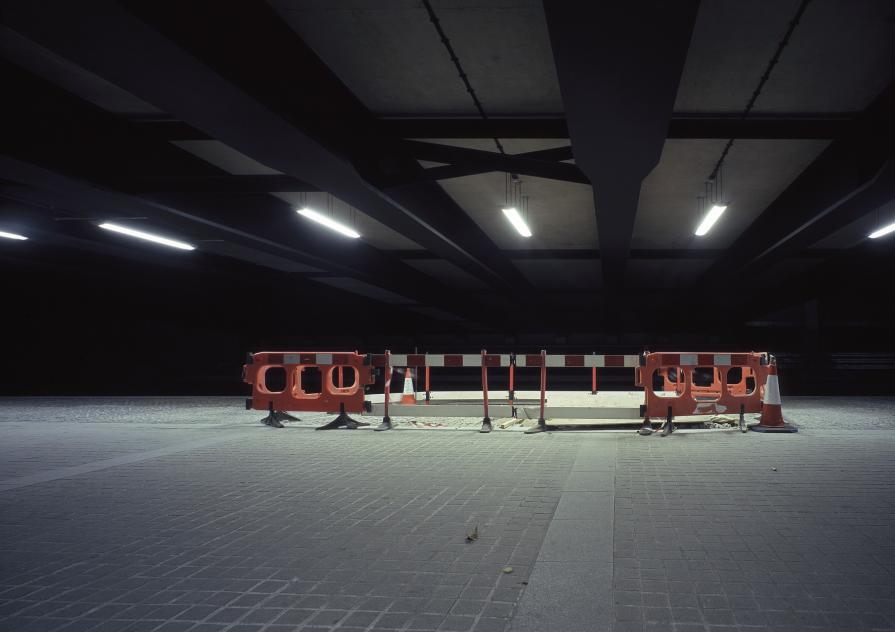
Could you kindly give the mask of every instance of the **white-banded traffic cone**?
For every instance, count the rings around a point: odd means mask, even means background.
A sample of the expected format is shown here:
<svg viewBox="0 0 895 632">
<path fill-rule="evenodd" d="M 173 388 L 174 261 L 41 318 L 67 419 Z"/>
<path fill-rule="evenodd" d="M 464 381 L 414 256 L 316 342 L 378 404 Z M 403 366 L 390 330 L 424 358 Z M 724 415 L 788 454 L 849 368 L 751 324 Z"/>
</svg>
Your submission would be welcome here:
<svg viewBox="0 0 895 632">
<path fill-rule="evenodd" d="M 412 376 L 410 369 L 407 367 L 405 371 L 404 381 L 402 395 L 400 402 L 402 404 L 416 405 L 416 399 Z"/>
<path fill-rule="evenodd" d="M 771 358 L 765 389 L 761 415 L 758 423 L 750 426 L 751 430 L 762 432 L 797 432 L 797 428 L 785 422 L 782 413 L 782 405 L 779 388 L 776 360 Z"/>
</svg>

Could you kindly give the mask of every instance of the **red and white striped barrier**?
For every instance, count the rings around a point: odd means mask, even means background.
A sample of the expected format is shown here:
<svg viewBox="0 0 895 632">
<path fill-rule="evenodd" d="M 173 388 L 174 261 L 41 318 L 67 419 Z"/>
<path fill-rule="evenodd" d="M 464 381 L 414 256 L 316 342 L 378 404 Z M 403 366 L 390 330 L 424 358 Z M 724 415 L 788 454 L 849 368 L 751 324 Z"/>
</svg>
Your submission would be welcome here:
<svg viewBox="0 0 895 632">
<path fill-rule="evenodd" d="M 566 355 L 550 354 L 544 356 L 538 354 L 390 354 L 390 367 L 508 367 L 512 365 L 519 367 L 537 367 L 546 366 L 552 368 L 592 368 L 635 367 L 639 365 L 639 355 L 626 355 L 570 354 Z M 386 354 L 368 354 L 368 364 L 377 367 L 386 366 Z"/>
<path fill-rule="evenodd" d="M 396 367 L 505 367 L 510 366 L 512 356 L 508 354 L 390 354 L 389 366 Z M 376 367 L 386 366 L 386 354 L 368 354 L 368 364 Z"/>
</svg>

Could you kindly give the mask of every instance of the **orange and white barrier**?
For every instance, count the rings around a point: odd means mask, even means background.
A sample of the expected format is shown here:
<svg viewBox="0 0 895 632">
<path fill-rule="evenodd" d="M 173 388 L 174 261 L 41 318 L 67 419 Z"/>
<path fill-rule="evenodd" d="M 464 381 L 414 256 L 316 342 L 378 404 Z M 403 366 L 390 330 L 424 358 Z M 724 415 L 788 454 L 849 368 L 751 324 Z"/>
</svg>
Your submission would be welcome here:
<svg viewBox="0 0 895 632">
<path fill-rule="evenodd" d="M 350 419 L 346 413 L 363 413 L 365 402 L 365 386 L 374 383 L 373 369 L 365 364 L 366 356 L 348 352 L 260 352 L 249 355 L 243 369 L 243 381 L 253 386 L 252 395 L 246 402 L 246 409 L 267 410 L 272 421 L 282 420 L 282 416 L 275 414 L 287 411 L 339 412 L 339 426 L 368 425 Z M 273 372 L 278 373 L 278 378 L 274 379 Z"/>
<path fill-rule="evenodd" d="M 641 357 L 640 366 L 637 371 L 636 385 L 644 388 L 645 396 L 641 434 L 650 434 L 652 417 L 665 417 L 664 435 L 673 431 L 672 419 L 679 416 L 722 414 L 727 413 L 740 414 L 741 428 L 745 432 L 744 414 L 748 412 L 761 412 L 761 399 L 768 372 L 769 355 L 765 353 L 655 353 L 645 352 Z M 695 385 L 696 372 L 711 373 L 712 379 L 708 385 Z M 663 391 L 654 390 L 653 376 L 662 379 Z M 738 376 L 736 380 L 731 380 L 731 374 Z M 752 388 L 747 387 L 751 378 Z"/>
<path fill-rule="evenodd" d="M 482 399 L 481 404 L 449 404 L 467 416 L 479 405 L 483 413 L 482 432 L 491 432 L 491 411 L 500 416 L 516 416 L 517 402 L 514 398 L 515 369 L 538 368 L 540 378 L 538 424 L 534 431 L 543 431 L 545 427 L 547 368 L 592 368 L 591 393 L 597 393 L 597 368 L 634 368 L 635 385 L 645 390 L 639 415 L 643 420 L 642 434 L 652 434 L 651 418 L 665 418 L 664 434 L 672 433 L 674 417 L 731 413 L 740 415 L 741 427 L 745 432 L 744 413 L 762 412 L 761 422 L 752 428 L 761 431 L 790 431 L 781 414 L 776 363 L 767 353 L 723 353 L 645 352 L 640 355 L 602 354 L 548 354 L 543 350 L 537 354 L 490 354 L 483 349 L 479 354 L 360 354 L 356 352 L 263 352 L 251 354 L 244 368 L 244 381 L 252 386 L 252 395 L 247 401 L 247 408 L 269 411 L 265 423 L 281 427 L 281 421 L 292 418 L 284 411 L 339 412 L 339 417 L 322 428 L 355 427 L 366 425 L 350 418 L 347 413 L 374 412 L 382 415 L 382 423 L 376 430 L 391 429 L 390 406 L 395 406 L 395 414 L 438 415 L 440 407 L 418 406 L 412 375 L 424 368 L 425 404 L 430 402 L 430 368 L 435 367 L 468 367 L 481 369 Z M 508 398 L 491 410 L 488 369 L 509 368 Z M 611 407 L 565 407 L 551 408 L 551 415 L 561 419 L 617 418 L 609 414 Z M 374 383 L 376 370 L 382 368 L 384 375 L 384 401 L 380 404 L 366 400 L 366 387 Z M 393 367 L 404 367 L 405 375 L 400 401 L 391 403 L 391 383 Z M 636 400 L 630 413 L 633 420 L 637 418 Z M 524 407 L 524 414 L 533 415 L 534 411 Z"/>
</svg>

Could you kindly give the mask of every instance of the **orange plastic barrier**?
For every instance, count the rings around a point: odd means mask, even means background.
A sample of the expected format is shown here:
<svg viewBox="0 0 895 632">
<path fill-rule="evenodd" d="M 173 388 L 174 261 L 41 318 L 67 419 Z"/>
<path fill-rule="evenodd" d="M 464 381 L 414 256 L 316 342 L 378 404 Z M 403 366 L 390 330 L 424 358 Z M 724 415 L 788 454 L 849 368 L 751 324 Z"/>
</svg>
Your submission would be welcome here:
<svg viewBox="0 0 895 632">
<path fill-rule="evenodd" d="M 248 362 L 243 368 L 243 380 L 252 386 L 252 396 L 246 402 L 246 409 L 273 411 L 310 411 L 347 413 L 364 411 L 365 387 L 374 382 L 373 368 L 365 363 L 365 355 L 343 352 L 260 352 L 248 355 Z"/>
<path fill-rule="evenodd" d="M 743 413 L 761 412 L 763 392 L 768 373 L 769 355 L 765 353 L 655 353 L 645 352 L 636 373 L 636 385 L 644 388 L 645 402 L 643 407 L 644 423 L 643 431 L 650 432 L 649 421 L 652 417 L 666 417 L 666 431 L 670 433 L 672 417 L 686 415 L 739 414 L 741 418 L 741 426 L 744 430 Z M 695 372 L 710 373 L 712 379 L 709 384 L 697 385 L 694 379 Z M 653 375 L 661 377 L 664 389 L 658 392 L 654 390 Z M 732 373 L 736 376 L 736 382 L 730 379 Z"/>
</svg>

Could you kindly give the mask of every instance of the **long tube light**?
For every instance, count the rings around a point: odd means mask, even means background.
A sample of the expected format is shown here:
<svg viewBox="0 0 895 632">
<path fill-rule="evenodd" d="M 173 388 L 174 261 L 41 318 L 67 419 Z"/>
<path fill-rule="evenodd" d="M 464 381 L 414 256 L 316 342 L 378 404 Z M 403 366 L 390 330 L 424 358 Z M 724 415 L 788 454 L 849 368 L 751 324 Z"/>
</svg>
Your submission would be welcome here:
<svg viewBox="0 0 895 632">
<path fill-rule="evenodd" d="M 695 231 L 695 236 L 703 236 L 708 233 L 727 208 L 727 205 L 722 205 L 714 204 L 709 210 Z"/>
<path fill-rule="evenodd" d="M 532 233 L 530 229 L 515 207 L 502 208 L 502 211 L 509 221 L 521 236 L 526 237 L 531 237 Z"/>
<path fill-rule="evenodd" d="M 359 238 L 360 234 L 354 230 L 318 212 L 308 208 L 297 209 L 297 213 L 349 238 Z"/>
<path fill-rule="evenodd" d="M 14 233 L 7 232 L 3 231 L 0 231 L 0 237 L 8 239 L 17 240 L 26 240 L 29 239 L 25 236 Z"/>
<path fill-rule="evenodd" d="M 195 247 L 187 243 L 167 238 L 115 224 L 107 222 L 99 225 L 100 228 L 144 240 L 174 248 L 184 250 L 194 250 Z"/>
<path fill-rule="evenodd" d="M 891 233 L 895 231 L 895 223 L 892 223 L 871 233 L 868 238 L 875 239 Z"/>
</svg>

